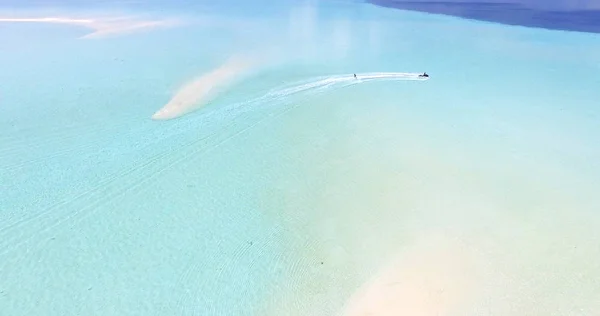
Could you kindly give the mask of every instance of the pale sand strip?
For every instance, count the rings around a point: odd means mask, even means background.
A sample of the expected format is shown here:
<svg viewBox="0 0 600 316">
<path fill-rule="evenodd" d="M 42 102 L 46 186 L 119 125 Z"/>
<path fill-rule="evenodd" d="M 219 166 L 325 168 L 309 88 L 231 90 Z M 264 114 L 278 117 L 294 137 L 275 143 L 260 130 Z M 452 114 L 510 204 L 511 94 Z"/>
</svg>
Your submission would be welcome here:
<svg viewBox="0 0 600 316">
<path fill-rule="evenodd" d="M 256 64 L 249 59 L 235 56 L 227 60 L 224 64 L 213 70 L 185 84 L 180 88 L 166 105 L 152 115 L 152 119 L 157 120 L 166 120 L 176 118 L 191 112 L 197 109 L 215 97 L 225 88 L 234 81 L 239 79 L 245 72 Z"/>
<path fill-rule="evenodd" d="M 93 30 L 93 32 L 82 36 L 83 39 L 97 38 L 115 35 L 124 34 L 163 27 L 169 27 L 177 25 L 181 21 L 173 20 L 142 20 L 130 18 L 101 18 L 85 19 L 58 17 L 23 18 L 7 17 L 0 17 L 0 23 L 43 23 L 64 24 L 85 27 Z"/>
<path fill-rule="evenodd" d="M 413 246 L 406 250 L 386 268 L 382 269 L 374 279 L 363 286 L 350 300 L 341 315 L 346 316 L 362 316 L 366 315 L 389 316 L 407 315 L 414 316 L 435 316 L 460 314 L 460 310 L 471 302 L 475 293 L 477 276 L 473 254 L 458 242 L 451 241 L 443 236 L 430 236 L 417 241 Z"/>
</svg>

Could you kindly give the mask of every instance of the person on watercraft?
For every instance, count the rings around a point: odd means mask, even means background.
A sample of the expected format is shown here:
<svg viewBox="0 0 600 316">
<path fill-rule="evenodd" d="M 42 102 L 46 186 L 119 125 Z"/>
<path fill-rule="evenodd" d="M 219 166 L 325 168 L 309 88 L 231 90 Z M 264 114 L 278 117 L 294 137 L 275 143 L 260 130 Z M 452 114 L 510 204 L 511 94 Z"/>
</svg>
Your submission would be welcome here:
<svg viewBox="0 0 600 316">
<path fill-rule="evenodd" d="M 425 71 L 423 75 L 419 75 L 422 77 L 429 77 L 429 76 Z"/>
<path fill-rule="evenodd" d="M 354 78 L 357 79 L 356 73 L 355 75 L 354 73 Z"/>
</svg>

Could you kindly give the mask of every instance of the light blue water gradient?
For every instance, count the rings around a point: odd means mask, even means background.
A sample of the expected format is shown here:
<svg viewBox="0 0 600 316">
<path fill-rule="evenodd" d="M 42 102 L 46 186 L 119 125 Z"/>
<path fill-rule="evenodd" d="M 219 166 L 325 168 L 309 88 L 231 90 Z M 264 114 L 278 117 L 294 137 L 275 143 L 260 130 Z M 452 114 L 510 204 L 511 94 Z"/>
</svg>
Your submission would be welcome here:
<svg viewBox="0 0 600 316">
<path fill-rule="evenodd" d="M 234 6 L 182 4 L 163 8 L 170 15 L 232 17 L 240 27 L 187 25 L 98 40 L 77 40 L 88 31 L 77 27 L 35 24 L 3 24 L 0 33 L 0 311 L 6 315 L 251 315 L 255 314 L 330 315 L 339 311 L 352 293 L 407 238 L 401 228 L 409 222 L 479 232 L 485 224 L 491 235 L 516 237 L 522 228 L 472 220 L 450 206 L 444 216 L 414 215 L 406 205 L 419 200 L 405 191 L 394 191 L 393 196 L 406 196 L 406 204 L 388 208 L 398 216 L 360 223 L 343 218 L 346 211 L 358 217 L 380 210 L 376 180 L 362 181 L 357 170 L 385 175 L 405 174 L 428 183 L 436 183 L 436 173 L 409 169 L 408 157 L 422 156 L 422 160 L 456 169 L 456 184 L 469 172 L 475 184 L 500 179 L 485 190 L 502 214 L 523 223 L 546 213 L 537 235 L 577 244 L 582 252 L 561 257 L 600 262 L 599 242 L 600 132 L 598 101 L 600 97 L 600 36 L 512 27 L 379 8 L 368 4 L 327 2 L 315 6 L 290 2 L 268 7 L 244 2 Z M 180 119 L 162 122 L 149 120 L 152 114 L 167 103 L 180 84 L 221 64 L 228 55 L 275 47 L 291 57 L 237 85 L 204 108 Z M 598 290 L 599 266 L 574 264 L 555 269 L 554 280 L 586 277 L 539 293 L 549 298 L 527 315 L 542 314 L 554 308 L 549 299 L 563 300 L 565 314 L 586 305 Z M 424 72 L 433 76 L 429 81 L 392 81 L 318 83 L 324 78 L 374 72 Z M 365 234 L 363 242 L 329 241 L 322 236 L 340 224 Z M 379 254 L 358 265 L 350 254 L 338 255 L 336 244 Z M 543 253 L 519 266 L 521 272 L 548 260 Z M 134 9 L 157 16 L 163 5 L 149 4 Z M 320 203 L 322 191 L 340 195 L 340 202 Z M 490 299 L 490 310 L 507 311 L 506 304 Z M 549 233 L 565 216 L 574 222 Z M 79 11 L 79 4 L 63 2 L 63 10 Z M 464 193 L 463 200 L 483 198 L 484 193 Z M 557 195 L 535 195 L 536 185 Z M 542 241 L 526 238 L 522 245 L 541 246 Z M 535 205 L 556 205 L 556 209 L 540 210 Z M 113 6 L 97 3 L 104 13 Z M 554 297 L 559 288 L 570 295 Z M 439 192 L 431 190 L 428 199 L 435 199 Z M 378 227 L 367 236 L 367 225 Z M 300 88 L 298 93 L 290 94 L 288 87 Z M 399 186 L 394 177 L 387 188 Z M 376 244 L 388 245 L 375 252 Z M 118 10 L 134 10 L 124 4 Z M 361 209 L 345 209 L 353 204 Z"/>
</svg>

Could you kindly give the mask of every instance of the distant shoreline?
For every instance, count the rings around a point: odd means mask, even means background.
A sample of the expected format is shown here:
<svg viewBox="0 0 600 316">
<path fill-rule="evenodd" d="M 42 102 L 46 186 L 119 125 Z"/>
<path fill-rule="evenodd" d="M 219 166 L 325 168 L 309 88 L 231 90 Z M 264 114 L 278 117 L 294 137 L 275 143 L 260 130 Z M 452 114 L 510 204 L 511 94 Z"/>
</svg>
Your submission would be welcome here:
<svg viewBox="0 0 600 316">
<path fill-rule="evenodd" d="M 447 15 L 466 19 L 483 21 L 515 26 L 520 26 L 553 30 L 581 32 L 588 33 L 600 33 L 600 10 L 554 11 L 539 10 L 530 8 L 514 3 L 487 3 L 477 2 L 473 3 L 463 2 L 437 1 L 422 1 L 374 0 L 367 0 L 367 2 L 377 6 L 402 10 L 413 11 L 435 14 Z"/>
</svg>

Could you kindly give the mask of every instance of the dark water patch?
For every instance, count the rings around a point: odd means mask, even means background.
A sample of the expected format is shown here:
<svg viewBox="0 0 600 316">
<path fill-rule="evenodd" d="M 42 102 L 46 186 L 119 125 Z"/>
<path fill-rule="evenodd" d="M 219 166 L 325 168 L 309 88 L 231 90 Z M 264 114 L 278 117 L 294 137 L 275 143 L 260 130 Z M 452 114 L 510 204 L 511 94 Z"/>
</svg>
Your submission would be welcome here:
<svg viewBox="0 0 600 316">
<path fill-rule="evenodd" d="M 530 1 L 514 2 L 468 2 L 446 1 L 418 1 L 388 0 L 366 0 L 370 3 L 380 6 L 406 10 L 437 14 L 441 14 L 476 20 L 513 25 L 559 30 L 596 33 L 600 33 L 600 7 L 586 6 L 564 5 L 559 2 L 548 1 L 545 5 Z"/>
</svg>

